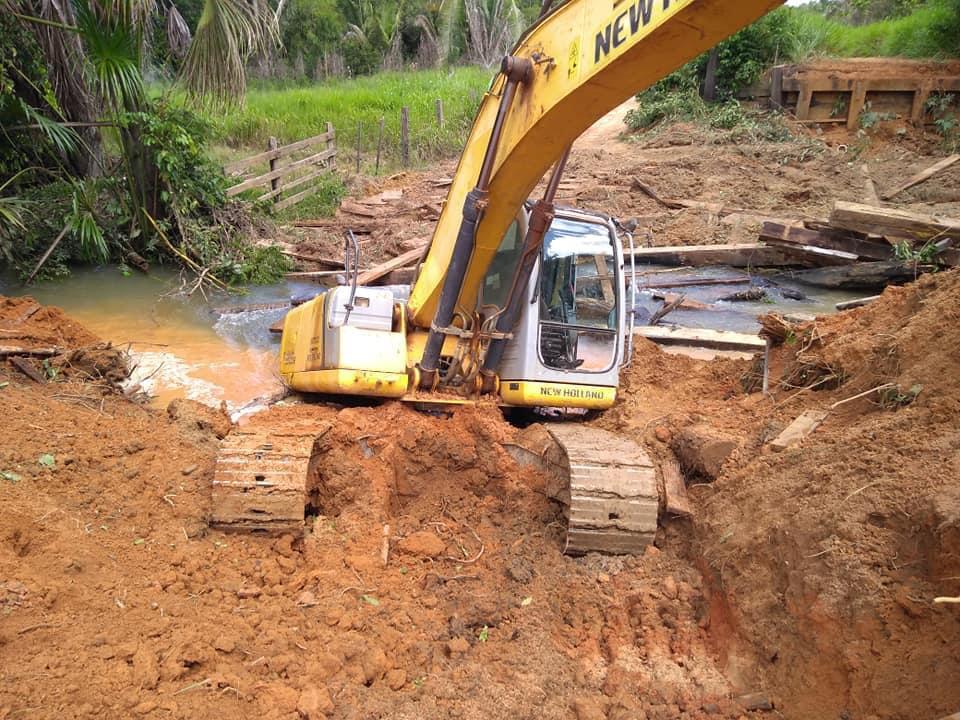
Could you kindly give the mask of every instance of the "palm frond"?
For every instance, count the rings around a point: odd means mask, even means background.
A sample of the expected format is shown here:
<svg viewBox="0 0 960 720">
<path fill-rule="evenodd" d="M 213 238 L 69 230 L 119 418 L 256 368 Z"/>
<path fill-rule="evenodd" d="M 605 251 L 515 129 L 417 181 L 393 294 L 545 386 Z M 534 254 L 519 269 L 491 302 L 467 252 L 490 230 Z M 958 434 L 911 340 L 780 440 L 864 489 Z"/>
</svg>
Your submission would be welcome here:
<svg viewBox="0 0 960 720">
<path fill-rule="evenodd" d="M 96 215 L 96 211 L 98 204 L 98 188 L 94 181 L 78 181 L 73 183 L 73 190 L 71 198 L 71 210 L 66 219 L 66 225 L 72 234 L 78 241 L 84 258 L 92 262 L 105 261 L 109 258 L 109 250 L 103 232 Z"/>
<path fill-rule="evenodd" d="M 165 23 L 167 44 L 172 54 L 178 59 L 183 59 L 187 53 L 192 39 L 191 33 L 189 27 L 175 5 L 171 4 L 168 9 Z"/>
<path fill-rule="evenodd" d="M 83 142 L 73 129 L 48 117 L 29 105 L 21 99 L 19 103 L 22 114 L 27 121 L 35 125 L 42 132 L 57 151 L 65 155 L 76 152 Z"/>
<path fill-rule="evenodd" d="M 74 0 L 77 26 L 87 52 L 87 61 L 93 83 L 95 87 L 114 112 L 135 111 L 141 107 L 145 96 L 140 64 L 140 34 L 136 24 L 136 13 L 133 7 L 137 3 L 133 0 Z"/>
<path fill-rule="evenodd" d="M 252 54 L 279 44 L 279 33 L 275 16 L 267 4 L 251 0 L 205 0 L 203 10 L 180 74 L 179 82 L 195 100 L 211 102 L 215 104 L 229 104 L 242 99 L 246 86 L 245 63 Z"/>
</svg>

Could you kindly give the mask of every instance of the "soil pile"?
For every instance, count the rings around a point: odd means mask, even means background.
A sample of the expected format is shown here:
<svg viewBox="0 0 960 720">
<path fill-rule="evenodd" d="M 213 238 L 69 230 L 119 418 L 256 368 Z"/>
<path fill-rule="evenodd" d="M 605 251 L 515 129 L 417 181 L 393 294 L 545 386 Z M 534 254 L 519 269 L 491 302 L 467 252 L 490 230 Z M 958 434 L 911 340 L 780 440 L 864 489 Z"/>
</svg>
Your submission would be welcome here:
<svg viewBox="0 0 960 720">
<path fill-rule="evenodd" d="M 951 650 L 960 640 L 960 617 L 953 606 L 933 604 L 934 597 L 960 595 L 960 433 L 955 422 L 960 411 L 960 341 L 951 329 L 960 315 L 960 274 L 952 272 L 925 278 L 906 288 L 891 288 L 874 305 L 801 327 L 780 353 L 783 380 L 796 381 L 799 367 L 816 369 L 806 382 L 833 377 L 816 391 L 798 391 L 797 401 L 784 406 L 796 414 L 805 407 L 829 408 L 832 403 L 885 384 L 887 388 L 835 408 L 820 429 L 798 449 L 735 458 L 719 482 L 697 494 L 702 509 L 696 528 L 697 558 L 713 586 L 722 592 L 728 607 L 727 632 L 745 642 L 732 645 L 755 669 L 755 683 L 775 688 L 797 717 L 941 717 L 960 707 L 960 661 Z"/>
</svg>

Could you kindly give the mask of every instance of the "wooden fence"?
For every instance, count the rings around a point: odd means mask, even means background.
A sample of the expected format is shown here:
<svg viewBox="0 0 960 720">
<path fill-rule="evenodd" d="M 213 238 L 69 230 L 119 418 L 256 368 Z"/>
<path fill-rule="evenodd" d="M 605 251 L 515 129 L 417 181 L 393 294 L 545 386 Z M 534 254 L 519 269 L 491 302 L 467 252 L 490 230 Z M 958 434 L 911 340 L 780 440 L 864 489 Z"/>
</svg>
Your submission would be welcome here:
<svg viewBox="0 0 960 720">
<path fill-rule="evenodd" d="M 283 146 L 278 145 L 276 138 L 271 137 L 267 151 L 224 165 L 224 171 L 227 176 L 240 181 L 227 190 L 227 196 L 232 197 L 248 190 L 262 187 L 267 190 L 257 198 L 262 201 L 272 200 L 275 209 L 281 210 L 297 203 L 316 192 L 318 187 L 315 181 L 329 168 L 335 164 L 337 152 L 335 144 L 336 135 L 333 125 L 328 122 L 325 133 Z M 285 192 L 304 187 L 296 193 L 284 196 Z"/>
</svg>

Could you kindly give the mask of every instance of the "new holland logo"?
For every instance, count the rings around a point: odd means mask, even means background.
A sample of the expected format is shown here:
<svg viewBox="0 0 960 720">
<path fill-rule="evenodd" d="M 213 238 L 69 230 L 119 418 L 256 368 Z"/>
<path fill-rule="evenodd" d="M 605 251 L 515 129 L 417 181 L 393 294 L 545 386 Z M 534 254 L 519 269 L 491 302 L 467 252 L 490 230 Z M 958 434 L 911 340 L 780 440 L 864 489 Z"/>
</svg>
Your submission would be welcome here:
<svg viewBox="0 0 960 720">
<path fill-rule="evenodd" d="M 637 0 L 625 6 L 616 17 L 595 35 L 595 55 L 594 62 L 598 63 L 616 49 L 633 38 L 638 33 L 650 23 L 657 13 L 669 10 L 671 6 L 671 0 Z M 683 2 L 674 2 L 675 6 Z"/>
</svg>

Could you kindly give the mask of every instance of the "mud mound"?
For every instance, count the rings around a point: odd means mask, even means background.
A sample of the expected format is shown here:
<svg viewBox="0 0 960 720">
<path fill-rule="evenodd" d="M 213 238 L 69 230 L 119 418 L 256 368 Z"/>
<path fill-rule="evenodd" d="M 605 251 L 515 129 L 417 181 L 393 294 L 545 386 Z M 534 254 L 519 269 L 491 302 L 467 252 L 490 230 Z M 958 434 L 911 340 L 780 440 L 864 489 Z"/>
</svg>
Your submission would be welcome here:
<svg viewBox="0 0 960 720">
<path fill-rule="evenodd" d="M 756 663 L 755 682 L 777 687 L 799 717 L 941 717 L 960 707 L 960 691 L 953 680 L 960 671 L 960 660 L 947 649 L 960 641 L 960 618 L 955 609 L 932 603 L 935 596 L 960 595 L 960 496 L 954 484 L 960 464 L 960 432 L 955 426 L 960 404 L 960 341 L 951 330 L 960 309 L 960 273 L 952 272 L 926 278 L 911 286 L 887 290 L 882 299 L 866 308 L 815 322 L 784 347 L 784 378 L 795 378 L 798 364 L 828 368 L 837 381 L 797 397 L 792 413 L 807 407 L 823 408 L 885 383 L 892 387 L 835 408 L 821 428 L 800 447 L 777 454 L 743 455 L 701 499 L 703 512 L 697 528 L 698 548 L 713 583 L 729 601 L 729 630 L 745 642 L 735 650 Z"/>
<path fill-rule="evenodd" d="M 25 297 L 12 298 L 0 296 L 0 337 L 4 343 L 11 341 L 26 347 L 56 346 L 66 348 L 74 348 L 98 344 L 101 340 L 85 328 L 68 317 L 59 308 L 39 305 L 33 298 Z"/>
</svg>

